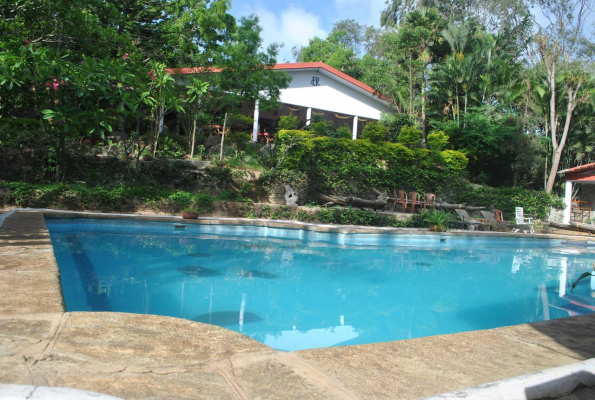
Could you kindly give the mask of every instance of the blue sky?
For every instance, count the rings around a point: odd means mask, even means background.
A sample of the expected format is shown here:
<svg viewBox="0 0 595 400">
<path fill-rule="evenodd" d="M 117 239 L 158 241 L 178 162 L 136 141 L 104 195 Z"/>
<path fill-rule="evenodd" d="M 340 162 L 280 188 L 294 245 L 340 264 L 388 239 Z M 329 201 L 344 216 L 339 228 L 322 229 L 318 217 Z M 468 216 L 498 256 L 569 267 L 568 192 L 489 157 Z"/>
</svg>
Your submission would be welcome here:
<svg viewBox="0 0 595 400">
<path fill-rule="evenodd" d="M 378 27 L 382 10 L 386 7 L 385 0 L 263 0 L 232 0 L 231 14 L 238 18 L 252 14 L 256 14 L 260 20 L 260 24 L 263 28 L 262 36 L 265 47 L 272 42 L 283 43 L 284 47 L 280 51 L 277 62 L 294 62 L 291 50 L 294 45 L 306 45 L 310 39 L 316 36 L 326 38 L 336 20 L 353 19 L 361 24 Z M 587 19 L 585 33 L 593 35 L 595 16 L 594 12 Z M 546 24 L 545 18 L 539 16 L 539 10 L 534 7 L 533 12 L 538 15 L 538 22 Z"/>
<path fill-rule="evenodd" d="M 291 50 L 293 46 L 307 44 L 310 38 L 315 36 L 326 37 L 336 21 L 346 19 L 353 19 L 362 24 L 379 26 L 380 14 L 385 6 L 385 0 L 297 0 L 293 1 L 273 0 L 233 0 L 231 14 L 238 18 L 252 14 L 256 14 L 260 20 L 260 24 L 263 28 L 262 36 L 265 46 L 272 42 L 285 43 L 278 58 L 279 62 L 287 61 L 294 62 Z"/>
</svg>

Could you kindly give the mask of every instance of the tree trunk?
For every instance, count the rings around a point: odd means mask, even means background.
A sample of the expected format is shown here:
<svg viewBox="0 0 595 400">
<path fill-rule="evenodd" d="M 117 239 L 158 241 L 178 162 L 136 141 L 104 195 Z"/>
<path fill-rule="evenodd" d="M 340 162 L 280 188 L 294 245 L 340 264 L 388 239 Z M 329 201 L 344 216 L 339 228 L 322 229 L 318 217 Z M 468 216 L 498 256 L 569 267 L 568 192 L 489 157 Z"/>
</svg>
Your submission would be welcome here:
<svg viewBox="0 0 595 400">
<path fill-rule="evenodd" d="M 159 106 L 157 114 L 157 118 L 155 122 L 155 129 L 154 142 L 152 152 L 152 156 L 155 157 L 156 155 L 156 151 L 158 144 L 158 140 L 163 127 L 163 120 L 165 112 L 165 110 L 163 106 Z"/>
<path fill-rule="evenodd" d="M 414 96 L 413 91 L 413 69 L 411 60 L 411 56 L 410 55 L 409 72 L 409 85 L 410 95 L 409 110 L 409 114 L 413 114 L 413 100 Z"/>
<path fill-rule="evenodd" d="M 425 73 L 422 73 L 422 77 L 421 100 L 421 113 L 422 135 L 422 146 L 425 147 L 426 145 L 427 132 L 426 131 L 426 113 L 425 104 L 426 96 L 425 98 L 426 88 L 425 77 Z"/>
<path fill-rule="evenodd" d="M 190 159 L 192 159 L 194 154 L 195 142 L 195 138 L 197 126 L 197 122 L 195 117 L 193 120 L 193 125 L 191 142 L 190 155 Z"/>
<path fill-rule="evenodd" d="M 568 84 L 567 92 L 568 100 L 566 117 L 562 135 L 559 143 L 554 143 L 554 137 L 552 137 L 552 142 L 555 146 L 552 158 L 552 165 L 548 179 L 546 190 L 547 193 L 551 193 L 557 174 L 560 160 L 567 138 L 573 113 L 576 106 L 576 98 L 582 84 L 580 80 L 575 88 Z M 554 126 L 551 126 L 552 134 L 553 136 L 555 130 Z"/>
</svg>

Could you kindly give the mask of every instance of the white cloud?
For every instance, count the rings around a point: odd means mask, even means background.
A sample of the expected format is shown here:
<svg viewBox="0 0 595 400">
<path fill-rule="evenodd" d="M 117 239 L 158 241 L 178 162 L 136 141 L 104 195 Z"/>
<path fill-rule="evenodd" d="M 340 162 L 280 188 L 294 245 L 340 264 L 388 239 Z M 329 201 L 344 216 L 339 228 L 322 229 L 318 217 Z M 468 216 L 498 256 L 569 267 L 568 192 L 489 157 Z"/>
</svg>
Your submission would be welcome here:
<svg viewBox="0 0 595 400">
<path fill-rule="evenodd" d="M 263 30 L 261 36 L 263 40 L 263 48 L 274 42 L 285 45 L 280 50 L 277 61 L 282 62 L 286 60 L 290 62 L 294 61 L 291 51 L 294 46 L 307 44 L 310 39 L 316 36 L 325 37 L 329 34 L 321 27 L 321 23 L 319 17 L 293 5 L 291 5 L 281 11 L 278 15 L 261 6 L 255 9 L 247 10 L 247 14 L 256 14 L 259 18 L 259 23 Z"/>
<path fill-rule="evenodd" d="M 253 14 L 258 16 L 262 29 L 263 48 L 274 42 L 285 45 L 279 51 L 278 62 L 288 61 L 293 62 L 292 48 L 297 45 L 306 45 L 308 41 L 316 36 L 325 38 L 336 21 L 344 19 L 353 19 L 362 24 L 370 26 L 379 26 L 381 12 L 385 7 L 385 0 L 334 0 L 325 4 L 318 15 L 305 10 L 310 1 L 300 0 L 284 5 L 281 1 L 261 0 L 254 2 L 239 1 L 233 8 L 232 13 L 237 16 Z"/>
</svg>

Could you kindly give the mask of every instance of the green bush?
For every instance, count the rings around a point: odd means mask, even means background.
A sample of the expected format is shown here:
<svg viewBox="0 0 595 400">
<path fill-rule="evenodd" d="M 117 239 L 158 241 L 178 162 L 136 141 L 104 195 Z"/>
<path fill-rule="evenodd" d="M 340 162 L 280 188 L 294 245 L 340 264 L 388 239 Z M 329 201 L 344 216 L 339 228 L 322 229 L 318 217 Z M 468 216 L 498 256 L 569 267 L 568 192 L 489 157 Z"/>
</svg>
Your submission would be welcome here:
<svg viewBox="0 0 595 400">
<path fill-rule="evenodd" d="M 421 140 L 422 131 L 417 129 L 414 127 L 405 124 L 402 128 L 398 136 L 398 142 L 406 146 L 415 146 L 419 144 Z"/>
<path fill-rule="evenodd" d="M 376 121 L 366 124 L 362 132 L 361 138 L 369 140 L 372 142 L 377 142 L 384 141 L 388 133 L 388 128 Z"/>
<path fill-rule="evenodd" d="M 158 145 L 156 154 L 160 157 L 171 158 L 181 158 L 185 154 L 187 145 L 185 137 L 178 135 L 174 133 L 170 134 L 162 133 L 159 137 L 158 141 Z"/>
<path fill-rule="evenodd" d="M 336 130 L 334 137 L 336 138 L 351 139 L 352 137 L 352 133 L 350 129 L 347 125 L 343 125 Z"/>
<path fill-rule="evenodd" d="M 228 139 L 232 146 L 236 149 L 240 151 L 246 151 L 249 147 L 251 140 L 251 134 L 247 132 L 233 131 L 229 133 Z"/>
<path fill-rule="evenodd" d="M 382 115 L 380 122 L 388 127 L 388 131 L 387 140 L 390 142 L 398 142 L 398 136 L 401 131 L 402 127 L 406 125 L 413 125 L 414 121 L 412 120 L 412 116 L 408 114 L 394 113 L 387 113 Z"/>
<path fill-rule="evenodd" d="M 306 150 L 306 142 L 313 137 L 313 134 L 307 131 L 301 130 L 282 130 L 277 133 L 276 140 L 276 145 L 280 146 L 283 150 L 290 145 L 292 146 L 290 150 L 287 154 L 283 164 L 281 168 L 288 169 L 298 169 Z"/>
<path fill-rule="evenodd" d="M 0 118 L 0 147 L 13 147 L 17 148 L 24 147 L 29 147 L 33 146 L 47 138 L 41 122 L 33 119 L 25 118 Z"/>
<path fill-rule="evenodd" d="M 468 164 L 468 160 L 467 156 L 463 153 L 455 150 L 445 150 L 441 152 L 441 153 L 444 160 L 445 164 L 451 171 L 458 172 L 462 171 L 466 168 Z"/>
<path fill-rule="evenodd" d="M 327 136 L 332 132 L 333 128 L 333 126 L 331 122 L 322 120 L 317 122 L 312 122 L 310 126 L 310 131 L 313 135 L 318 136 Z"/>
<path fill-rule="evenodd" d="M 281 116 L 278 125 L 278 130 L 292 130 L 296 128 L 297 120 L 297 116 L 296 116 L 291 113 L 290 115 L 285 116 Z"/>
<path fill-rule="evenodd" d="M 371 211 L 358 209 L 349 209 L 334 208 L 330 209 L 322 209 L 313 217 L 321 223 L 333 224 L 352 225 L 375 226 L 400 227 L 405 226 L 406 222 L 389 215 L 379 214 Z"/>
<path fill-rule="evenodd" d="M 170 191 L 165 189 L 132 187 L 121 185 L 114 187 L 97 186 L 93 187 L 77 184 L 33 184 L 18 182 L 0 182 L 0 206 L 11 206 L 79 210 L 120 211 L 134 211 L 145 207 L 171 210 L 176 212 L 184 209 L 196 207 L 205 212 L 212 211 L 214 204 L 214 198 L 209 193 L 193 193 L 182 191 Z"/>
<path fill-rule="evenodd" d="M 440 151 L 444 150 L 448 144 L 449 136 L 443 131 L 435 131 L 430 133 L 427 137 L 427 145 L 431 150 Z"/>
<path fill-rule="evenodd" d="M 517 187 L 509 188 L 497 188 L 486 186 L 482 186 L 478 187 L 459 180 L 456 185 L 452 185 L 448 200 L 453 203 L 464 203 L 475 206 L 485 206 L 489 209 L 495 208 L 502 210 L 506 219 L 510 220 L 514 219 L 515 207 L 523 207 L 525 214 L 534 216 L 540 219 L 545 219 L 552 207 L 560 209 L 565 207 L 562 200 L 556 196 L 547 193 L 543 191 L 536 191 Z"/>
</svg>

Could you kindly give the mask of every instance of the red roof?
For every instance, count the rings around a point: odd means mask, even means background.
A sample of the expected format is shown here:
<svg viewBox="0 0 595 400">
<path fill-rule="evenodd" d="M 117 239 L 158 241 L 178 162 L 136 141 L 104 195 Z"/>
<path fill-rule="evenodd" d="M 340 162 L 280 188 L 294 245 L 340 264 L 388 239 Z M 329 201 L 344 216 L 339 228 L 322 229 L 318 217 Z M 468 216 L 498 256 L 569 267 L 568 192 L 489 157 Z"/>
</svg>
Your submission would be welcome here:
<svg viewBox="0 0 595 400">
<path fill-rule="evenodd" d="M 322 62 L 308 62 L 306 63 L 283 63 L 274 65 L 272 69 L 277 70 L 289 70 L 312 69 L 321 69 L 342 79 L 374 95 L 378 94 L 373 88 Z M 208 72 L 219 72 L 223 69 L 217 68 L 208 68 L 193 67 L 189 68 L 171 68 L 166 71 L 173 75 L 177 75 L 196 74 Z"/>
<path fill-rule="evenodd" d="M 564 173 L 565 179 L 567 182 L 590 183 L 595 183 L 595 163 L 591 163 L 561 171 L 558 172 L 559 174 Z"/>
<path fill-rule="evenodd" d="M 581 166 L 579 166 L 562 171 L 558 172 L 561 173 L 566 173 L 583 172 L 593 170 L 595 170 L 595 163 L 588 163 L 590 164 L 585 164 Z"/>
</svg>

